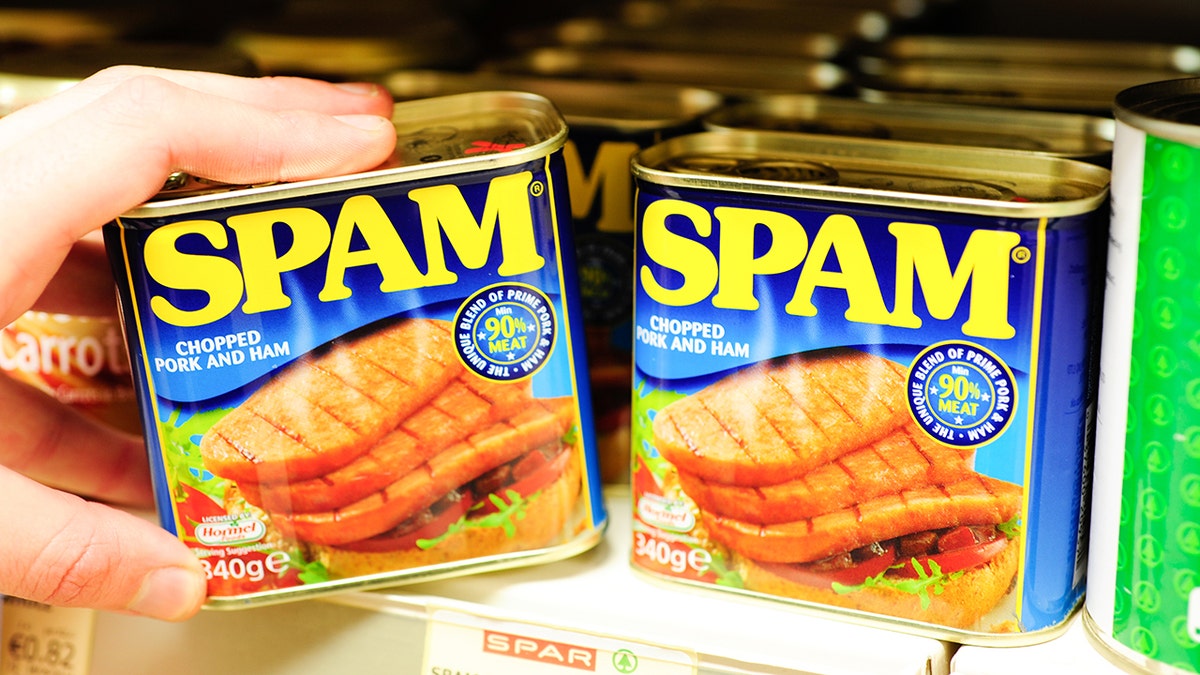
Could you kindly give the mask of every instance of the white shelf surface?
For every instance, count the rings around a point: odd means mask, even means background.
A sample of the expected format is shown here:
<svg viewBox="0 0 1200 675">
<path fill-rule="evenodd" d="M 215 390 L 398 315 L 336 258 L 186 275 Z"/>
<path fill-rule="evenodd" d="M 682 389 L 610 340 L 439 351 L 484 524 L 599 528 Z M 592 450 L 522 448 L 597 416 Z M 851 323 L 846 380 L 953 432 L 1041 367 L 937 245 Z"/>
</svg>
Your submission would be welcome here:
<svg viewBox="0 0 1200 675">
<path fill-rule="evenodd" d="M 1056 639 L 1040 644 L 1016 648 L 988 648 L 968 646 L 959 647 L 952 659 L 951 670 L 952 675 L 1011 675 L 1015 673 L 1022 675 L 1067 675 L 1076 673 L 1090 675 L 1125 675 L 1126 671 L 1111 663 L 1091 643 L 1086 635 L 1080 616 L 1077 612 L 1066 632 Z"/>
</svg>

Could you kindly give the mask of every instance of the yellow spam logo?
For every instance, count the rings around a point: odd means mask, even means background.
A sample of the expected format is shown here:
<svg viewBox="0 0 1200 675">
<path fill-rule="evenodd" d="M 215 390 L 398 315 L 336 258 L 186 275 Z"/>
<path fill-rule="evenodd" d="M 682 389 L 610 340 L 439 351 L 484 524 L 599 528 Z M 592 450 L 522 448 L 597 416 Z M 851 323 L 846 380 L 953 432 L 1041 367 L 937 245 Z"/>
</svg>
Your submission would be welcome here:
<svg viewBox="0 0 1200 675">
<path fill-rule="evenodd" d="M 813 317 L 819 312 L 812 298 L 818 288 L 842 289 L 847 297 L 846 321 L 917 329 L 924 323 L 913 308 L 919 294 L 931 319 L 952 320 L 965 300 L 967 312 L 961 327 L 962 334 L 982 338 L 1011 339 L 1016 332 L 1008 317 L 1011 268 L 1031 259 L 1017 231 L 978 229 L 972 231 L 956 263 L 952 265 L 939 227 L 930 224 L 896 221 L 887 224 L 887 242 L 867 242 L 857 220 L 846 214 L 829 214 L 812 232 L 790 214 L 762 209 L 718 205 L 710 212 L 705 206 L 678 199 L 660 199 L 646 206 L 640 220 L 640 239 L 650 263 L 638 266 L 639 286 L 652 300 L 666 306 L 684 307 L 708 301 L 715 308 L 752 311 L 760 308 L 755 280 L 792 273 L 797 279 L 782 310 L 792 316 Z M 894 255 L 895 284 L 881 285 L 872 253 Z M 683 281 L 664 286 L 654 274 L 659 267 L 680 274 Z M 770 241 L 765 251 L 756 250 L 756 241 Z M 698 239 L 710 239 L 718 231 L 712 244 Z"/>
<path fill-rule="evenodd" d="M 323 282 L 316 297 L 323 303 L 350 299 L 355 292 L 345 281 L 349 269 L 373 266 L 381 277 L 377 290 L 382 294 L 458 283 L 460 275 L 447 264 L 448 245 L 463 270 L 478 270 L 487 265 L 497 241 L 502 257 L 494 272 L 501 276 L 514 276 L 540 270 L 547 262 L 538 250 L 532 201 L 547 191 L 528 171 L 493 178 L 489 183 L 481 218 L 477 219 L 458 185 L 446 184 L 413 189 L 387 208 L 371 194 L 358 194 L 343 200 L 333 223 L 312 207 L 294 206 L 230 215 L 223 223 L 216 220 L 183 220 L 158 228 L 146 237 L 144 251 L 146 273 L 164 290 L 150 297 L 150 308 L 159 319 L 175 326 L 192 327 L 216 322 L 239 309 L 247 315 L 284 309 L 293 304 L 283 285 L 284 274 L 323 264 Z M 413 228 L 412 220 L 418 226 L 425 269 L 420 269 L 399 228 Z M 200 291 L 208 298 L 200 307 L 182 307 L 170 298 L 172 291 Z M 196 252 L 196 246 L 182 246 L 180 242 L 202 238 L 213 252 Z M 281 251 L 281 241 L 291 243 Z"/>
</svg>

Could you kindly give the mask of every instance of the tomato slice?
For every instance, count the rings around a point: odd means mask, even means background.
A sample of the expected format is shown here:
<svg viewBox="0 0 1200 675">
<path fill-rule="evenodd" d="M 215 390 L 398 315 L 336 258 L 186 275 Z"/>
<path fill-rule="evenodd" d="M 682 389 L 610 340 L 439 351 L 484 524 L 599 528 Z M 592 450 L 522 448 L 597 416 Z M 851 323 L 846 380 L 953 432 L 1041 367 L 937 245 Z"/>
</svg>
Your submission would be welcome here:
<svg viewBox="0 0 1200 675">
<path fill-rule="evenodd" d="M 473 500 L 468 495 L 451 503 L 433 519 L 417 528 L 395 536 L 386 534 L 340 546 L 341 549 L 363 552 L 387 552 L 414 549 L 418 540 L 434 538 L 442 534 L 455 522 L 467 513 Z"/>
<path fill-rule="evenodd" d="M 1002 535 L 994 539 L 938 553 L 913 557 L 897 567 L 889 574 L 907 578 L 919 578 L 922 572 L 927 575 L 931 572 L 931 562 L 936 564 L 942 573 L 946 574 L 983 565 L 1001 552 L 1008 543 L 1008 539 Z"/>
<path fill-rule="evenodd" d="M 788 580 L 819 588 L 831 588 L 834 583 L 845 585 L 857 585 L 885 571 L 896 562 L 896 553 L 894 543 L 889 542 L 882 544 L 876 555 L 869 555 L 851 566 L 839 569 L 824 569 L 814 564 L 774 563 L 757 563 L 763 568 Z"/>
</svg>

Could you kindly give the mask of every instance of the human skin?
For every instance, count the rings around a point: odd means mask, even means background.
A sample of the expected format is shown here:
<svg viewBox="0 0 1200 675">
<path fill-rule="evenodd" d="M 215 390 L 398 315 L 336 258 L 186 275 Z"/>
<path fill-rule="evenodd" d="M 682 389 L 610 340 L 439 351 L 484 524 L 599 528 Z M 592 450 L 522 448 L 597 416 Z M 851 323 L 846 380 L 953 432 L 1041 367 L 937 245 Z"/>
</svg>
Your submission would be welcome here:
<svg viewBox="0 0 1200 675">
<path fill-rule="evenodd" d="M 395 145 L 390 96 L 378 86 L 362 83 L 334 84 L 297 78 L 242 78 L 214 74 L 120 66 L 99 72 L 62 93 L 0 119 L 0 327 L 34 306 L 71 306 L 97 293 L 71 279 L 97 279 L 95 271 L 61 268 L 65 260 L 96 260 L 79 252 L 96 243 L 98 227 L 153 196 L 173 170 L 228 183 L 292 181 L 368 170 L 386 160 Z M 180 621 L 196 614 L 205 599 L 206 584 L 200 564 L 185 545 L 157 525 L 115 506 L 151 506 L 151 482 L 142 440 L 91 420 L 27 385 L 0 376 L 0 593 L 54 605 L 110 610 Z"/>
</svg>

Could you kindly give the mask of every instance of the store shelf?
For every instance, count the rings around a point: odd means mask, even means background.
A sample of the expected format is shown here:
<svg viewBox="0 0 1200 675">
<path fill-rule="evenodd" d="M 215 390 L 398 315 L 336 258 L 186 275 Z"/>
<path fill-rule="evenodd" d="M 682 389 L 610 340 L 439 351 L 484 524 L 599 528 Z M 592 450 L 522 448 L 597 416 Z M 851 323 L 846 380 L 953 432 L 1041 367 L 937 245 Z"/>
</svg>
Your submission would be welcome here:
<svg viewBox="0 0 1200 675">
<path fill-rule="evenodd" d="M 738 674 L 757 673 L 835 675 L 941 675 L 949 673 L 952 646 L 937 640 L 877 629 L 800 612 L 780 603 L 758 602 L 653 582 L 634 572 L 628 565 L 630 513 L 628 492 L 617 487 L 606 493 L 611 519 L 607 535 L 596 549 L 557 563 L 401 587 L 384 592 L 349 593 L 312 601 L 226 612 L 205 611 L 190 622 L 171 624 L 113 614 L 100 614 L 95 631 L 94 675 L 123 675 L 133 672 L 210 673 L 213 667 L 233 667 L 242 675 L 327 672 L 432 674 L 434 662 L 426 663 L 426 646 L 436 633 L 454 629 L 461 635 L 486 629 L 530 636 L 550 629 L 565 643 L 605 649 L 624 648 L 653 660 L 654 652 L 665 652 L 662 670 L 639 668 L 638 672 Z M 450 655 L 443 650 L 429 657 L 452 672 L 477 672 L 445 660 L 467 663 L 478 659 L 481 641 L 459 640 Z M 509 672 L 577 672 L 569 669 L 523 670 L 517 661 Z"/>
<path fill-rule="evenodd" d="M 434 664 L 445 664 L 446 650 L 427 654 L 433 631 L 458 630 L 450 659 L 478 656 L 482 628 L 526 635 L 549 629 L 567 637 L 559 641 L 588 647 L 618 644 L 638 653 L 663 648 L 676 657 L 663 672 L 741 675 L 751 673 L 825 675 L 1061 675 L 1065 674 L 1116 675 L 1124 672 L 1104 658 L 1088 640 L 1077 615 L 1063 635 L 1045 643 L 1021 647 L 961 646 L 812 615 L 779 603 L 755 601 L 653 581 L 629 568 L 630 497 L 626 488 L 609 488 L 605 495 L 610 515 L 609 531 L 600 545 L 584 554 L 552 564 L 463 577 L 372 592 L 351 592 L 309 601 L 234 611 L 205 611 L 188 622 L 176 624 L 100 612 L 95 627 L 92 675 L 167 672 L 177 675 L 207 675 L 216 664 L 233 667 L 242 675 L 285 675 L 330 672 L 433 675 Z M 489 675 L 526 672 L 519 665 Z"/>
</svg>

